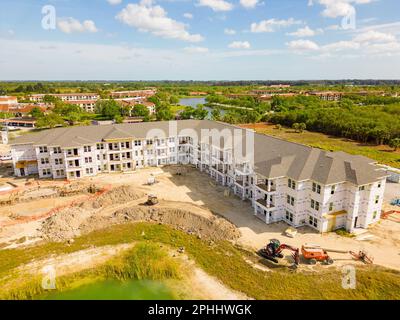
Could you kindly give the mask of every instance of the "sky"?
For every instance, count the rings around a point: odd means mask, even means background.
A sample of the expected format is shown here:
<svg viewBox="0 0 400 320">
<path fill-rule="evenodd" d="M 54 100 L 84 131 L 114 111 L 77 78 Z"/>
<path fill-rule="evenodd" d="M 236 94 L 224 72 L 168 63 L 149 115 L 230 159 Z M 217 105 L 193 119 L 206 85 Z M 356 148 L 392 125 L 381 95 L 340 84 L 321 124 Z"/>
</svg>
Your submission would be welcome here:
<svg viewBox="0 0 400 320">
<path fill-rule="evenodd" d="M 400 0 L 138 0 L 0 0 L 0 80 L 253 80 L 348 79 L 400 79 Z"/>
</svg>

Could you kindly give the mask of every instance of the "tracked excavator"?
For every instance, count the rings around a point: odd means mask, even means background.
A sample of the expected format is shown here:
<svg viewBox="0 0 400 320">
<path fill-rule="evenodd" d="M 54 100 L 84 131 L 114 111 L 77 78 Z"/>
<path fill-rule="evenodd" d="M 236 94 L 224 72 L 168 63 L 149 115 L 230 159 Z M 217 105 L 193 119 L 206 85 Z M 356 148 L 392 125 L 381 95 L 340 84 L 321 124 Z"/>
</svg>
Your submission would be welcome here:
<svg viewBox="0 0 400 320">
<path fill-rule="evenodd" d="M 283 250 L 287 250 L 292 251 L 292 255 L 294 262 L 294 263 L 291 267 L 296 269 L 298 265 L 300 260 L 299 249 L 286 244 L 281 244 L 279 240 L 275 239 L 271 239 L 269 243 L 263 248 L 258 251 L 258 254 L 263 257 L 267 259 L 276 263 L 279 263 L 278 258 L 282 258 L 284 257 L 282 253 Z"/>
</svg>

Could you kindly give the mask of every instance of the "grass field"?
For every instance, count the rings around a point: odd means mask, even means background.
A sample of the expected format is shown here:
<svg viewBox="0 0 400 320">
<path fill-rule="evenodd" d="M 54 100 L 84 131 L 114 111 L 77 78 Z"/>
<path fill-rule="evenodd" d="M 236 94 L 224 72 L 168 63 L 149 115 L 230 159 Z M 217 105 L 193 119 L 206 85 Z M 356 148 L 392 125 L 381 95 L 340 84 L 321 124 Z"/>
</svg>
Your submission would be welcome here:
<svg viewBox="0 0 400 320">
<path fill-rule="evenodd" d="M 130 253 L 131 257 L 126 256 L 121 260 L 114 260 L 101 267 L 97 269 L 70 276 L 66 279 L 62 279 L 62 290 L 68 289 L 68 282 L 85 283 L 84 279 L 95 279 L 95 275 L 100 276 L 100 280 L 109 279 L 125 280 L 134 279 L 154 279 L 175 278 L 179 276 L 176 265 L 164 256 L 156 252 L 154 245 L 163 244 L 173 248 L 185 247 L 186 254 L 196 262 L 206 272 L 222 281 L 226 286 L 257 299 L 400 299 L 400 281 L 399 272 L 389 270 L 374 266 L 359 266 L 356 271 L 357 287 L 353 290 L 342 289 L 342 271 L 332 267 L 321 267 L 321 272 L 292 272 L 285 268 L 275 268 L 270 272 L 266 272 L 252 266 L 246 260 L 259 260 L 254 254 L 237 247 L 226 241 L 211 243 L 163 225 L 144 223 L 132 223 L 114 226 L 76 238 L 75 242 L 68 247 L 63 243 L 47 243 L 23 249 L 0 250 L 0 277 L 1 297 L 30 298 L 39 296 L 43 293 L 38 284 L 24 278 L 19 281 L 17 287 L 10 288 L 7 284 L 14 268 L 33 260 L 39 260 L 47 257 L 52 254 L 59 254 L 70 253 L 90 247 L 135 242 L 143 245 L 140 252 L 136 251 Z M 148 257 L 150 248 L 155 249 L 157 261 L 156 266 L 149 266 L 156 262 L 149 256 L 149 262 L 142 262 L 144 256 Z"/>
<path fill-rule="evenodd" d="M 245 124 L 240 126 L 256 130 L 259 133 L 275 136 L 286 140 L 307 145 L 325 150 L 336 151 L 343 151 L 352 154 L 362 155 L 378 161 L 378 162 L 395 167 L 400 168 L 400 150 L 395 152 L 389 147 L 385 145 L 367 145 L 348 139 L 335 137 L 320 133 L 307 131 L 301 133 L 297 133 L 292 129 L 283 127 L 280 129 L 276 129 L 274 124 L 256 123 L 258 124 Z"/>
</svg>

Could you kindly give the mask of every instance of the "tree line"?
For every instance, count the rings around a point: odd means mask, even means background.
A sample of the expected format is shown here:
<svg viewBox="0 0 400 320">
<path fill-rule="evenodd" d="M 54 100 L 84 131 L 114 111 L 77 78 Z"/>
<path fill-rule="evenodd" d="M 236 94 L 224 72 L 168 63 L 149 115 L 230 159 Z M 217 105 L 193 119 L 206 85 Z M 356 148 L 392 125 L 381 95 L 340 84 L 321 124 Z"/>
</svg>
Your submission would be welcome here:
<svg viewBox="0 0 400 320">
<path fill-rule="evenodd" d="M 304 123 L 309 130 L 351 139 L 359 141 L 364 143 L 371 142 L 378 144 L 389 144 L 393 139 L 400 138 L 400 103 L 388 105 L 359 105 L 350 103 L 345 101 L 342 103 L 309 103 L 303 104 L 299 107 L 294 104 L 287 105 L 287 101 L 283 103 L 280 101 L 276 100 L 272 107 L 276 112 L 270 114 L 269 119 L 272 123 L 279 124 L 291 127 L 296 123 Z"/>
</svg>

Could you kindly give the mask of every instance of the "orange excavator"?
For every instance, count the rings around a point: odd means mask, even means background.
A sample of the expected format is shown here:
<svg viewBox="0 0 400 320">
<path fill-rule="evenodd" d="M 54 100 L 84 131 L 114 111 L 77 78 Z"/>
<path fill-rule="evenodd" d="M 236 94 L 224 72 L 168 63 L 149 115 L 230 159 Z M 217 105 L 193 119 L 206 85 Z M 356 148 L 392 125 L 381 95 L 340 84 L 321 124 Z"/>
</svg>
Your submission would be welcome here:
<svg viewBox="0 0 400 320">
<path fill-rule="evenodd" d="M 279 240 L 275 239 L 271 239 L 269 244 L 268 244 L 263 248 L 258 251 L 258 254 L 263 257 L 267 259 L 276 263 L 278 263 L 278 258 L 283 258 L 282 250 L 288 250 L 292 251 L 292 255 L 294 262 L 295 263 L 291 266 L 296 269 L 298 265 L 300 260 L 299 249 L 286 244 L 281 244 Z"/>
</svg>

